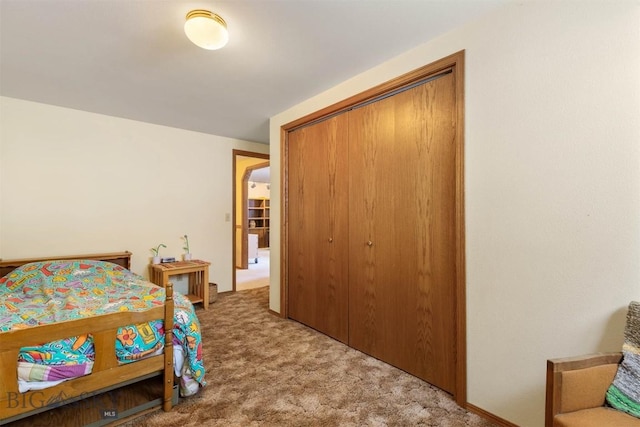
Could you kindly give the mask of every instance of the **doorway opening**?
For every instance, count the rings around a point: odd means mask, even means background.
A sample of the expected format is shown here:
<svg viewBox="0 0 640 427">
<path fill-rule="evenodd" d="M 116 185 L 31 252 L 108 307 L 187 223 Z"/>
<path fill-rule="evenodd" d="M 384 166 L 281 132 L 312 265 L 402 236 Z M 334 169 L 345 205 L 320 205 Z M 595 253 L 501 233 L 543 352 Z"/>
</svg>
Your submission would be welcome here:
<svg viewBox="0 0 640 427">
<path fill-rule="evenodd" d="M 270 271 L 269 243 L 270 221 L 270 178 L 269 155 L 260 153 L 233 150 L 233 167 L 234 181 L 233 190 L 233 235 L 232 244 L 233 291 L 238 291 L 268 286 Z"/>
</svg>

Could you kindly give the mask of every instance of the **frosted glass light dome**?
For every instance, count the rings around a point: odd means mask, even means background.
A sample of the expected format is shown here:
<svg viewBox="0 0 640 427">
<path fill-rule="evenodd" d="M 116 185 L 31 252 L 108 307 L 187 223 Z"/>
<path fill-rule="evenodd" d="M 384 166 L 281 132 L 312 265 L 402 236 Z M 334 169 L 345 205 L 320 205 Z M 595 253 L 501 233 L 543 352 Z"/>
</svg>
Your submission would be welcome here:
<svg viewBox="0 0 640 427">
<path fill-rule="evenodd" d="M 192 10 L 186 16 L 186 21 L 184 27 L 185 34 L 194 44 L 204 49 L 211 50 L 216 50 L 225 46 L 229 40 L 229 36 L 226 23 L 219 15 L 205 10 Z"/>
</svg>

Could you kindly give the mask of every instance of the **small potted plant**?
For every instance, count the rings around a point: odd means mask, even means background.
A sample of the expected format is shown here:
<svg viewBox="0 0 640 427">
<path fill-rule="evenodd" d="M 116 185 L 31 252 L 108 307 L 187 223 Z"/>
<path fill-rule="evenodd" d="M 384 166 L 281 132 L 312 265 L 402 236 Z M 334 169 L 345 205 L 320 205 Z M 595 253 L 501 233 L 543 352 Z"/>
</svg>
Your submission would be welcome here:
<svg viewBox="0 0 640 427">
<path fill-rule="evenodd" d="M 181 237 L 184 239 L 184 245 L 183 249 L 185 252 L 183 255 L 183 259 L 184 261 L 188 261 L 192 259 L 192 255 L 190 252 L 190 250 L 188 237 L 186 234 Z"/>
<path fill-rule="evenodd" d="M 153 253 L 152 264 L 160 264 L 161 259 L 159 255 L 159 251 L 161 247 L 162 247 L 166 248 L 166 245 L 161 243 L 157 247 L 153 248 L 151 248 L 151 252 Z"/>
</svg>

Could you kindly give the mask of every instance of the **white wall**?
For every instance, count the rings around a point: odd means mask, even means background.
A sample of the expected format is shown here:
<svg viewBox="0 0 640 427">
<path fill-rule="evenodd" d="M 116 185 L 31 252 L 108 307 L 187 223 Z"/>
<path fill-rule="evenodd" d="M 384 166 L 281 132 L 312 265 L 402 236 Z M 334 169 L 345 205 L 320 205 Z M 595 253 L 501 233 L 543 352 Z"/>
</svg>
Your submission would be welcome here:
<svg viewBox="0 0 640 427">
<path fill-rule="evenodd" d="M 255 188 L 251 188 L 249 185 L 248 194 L 248 198 L 261 198 L 270 199 L 270 187 L 267 187 L 271 184 L 259 182 L 255 182 Z"/>
<path fill-rule="evenodd" d="M 1 102 L 1 96 L 0 98 L 0 236 L 2 236 L 2 202 L 3 199 L 2 194 L 3 180 L 3 176 L 2 169 L 3 171 L 2 159 L 3 147 L 2 126 L 2 117 L 4 113 L 4 103 Z M 3 240 L 4 239 L 0 238 L 0 259 L 2 259 L 2 245 Z"/>
<path fill-rule="evenodd" d="M 26 257 L 129 250 L 133 252 L 132 271 L 147 276 L 150 248 L 164 242 L 168 247 L 159 251 L 161 255 L 179 258 L 183 251 L 182 235 L 188 234 L 193 257 L 211 261 L 210 280 L 217 283 L 219 292 L 232 290 L 232 222 L 225 221 L 225 214 L 232 212 L 232 149 L 268 153 L 267 145 L 231 139 L 9 98 L 1 96 L 0 101 L 0 256 L 6 259 Z"/>
<path fill-rule="evenodd" d="M 621 349 L 624 318 L 628 301 L 640 298 L 640 78 L 640 5 L 636 0 L 625 2 L 524 1 L 509 5 L 479 20 L 414 49 L 271 118 L 272 229 L 270 309 L 280 312 L 280 126 L 459 50 L 466 49 L 465 160 L 467 275 L 468 402 L 520 426 L 543 426 L 545 369 L 547 358 Z"/>
</svg>

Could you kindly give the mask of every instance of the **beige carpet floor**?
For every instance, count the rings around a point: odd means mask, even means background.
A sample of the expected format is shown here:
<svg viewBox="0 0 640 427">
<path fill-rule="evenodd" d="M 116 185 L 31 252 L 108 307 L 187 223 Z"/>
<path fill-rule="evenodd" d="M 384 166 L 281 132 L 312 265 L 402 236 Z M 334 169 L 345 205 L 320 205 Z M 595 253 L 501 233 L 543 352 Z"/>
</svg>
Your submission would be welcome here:
<svg viewBox="0 0 640 427">
<path fill-rule="evenodd" d="M 270 262 L 270 252 L 269 248 L 259 248 L 257 262 L 253 260 L 249 263 L 247 269 L 235 269 L 236 279 L 236 290 L 238 291 L 258 288 L 266 286 L 269 286 Z"/>
<path fill-rule="evenodd" d="M 128 426 L 243 426 L 398 426 L 489 427 L 494 425 L 456 405 L 449 395 L 402 371 L 366 355 L 296 322 L 280 318 L 268 312 L 268 287 L 234 293 L 222 294 L 207 312 L 197 309 L 203 329 L 204 354 L 208 385 L 196 396 L 184 399 L 170 413 L 156 412 L 131 422 Z"/>
</svg>

